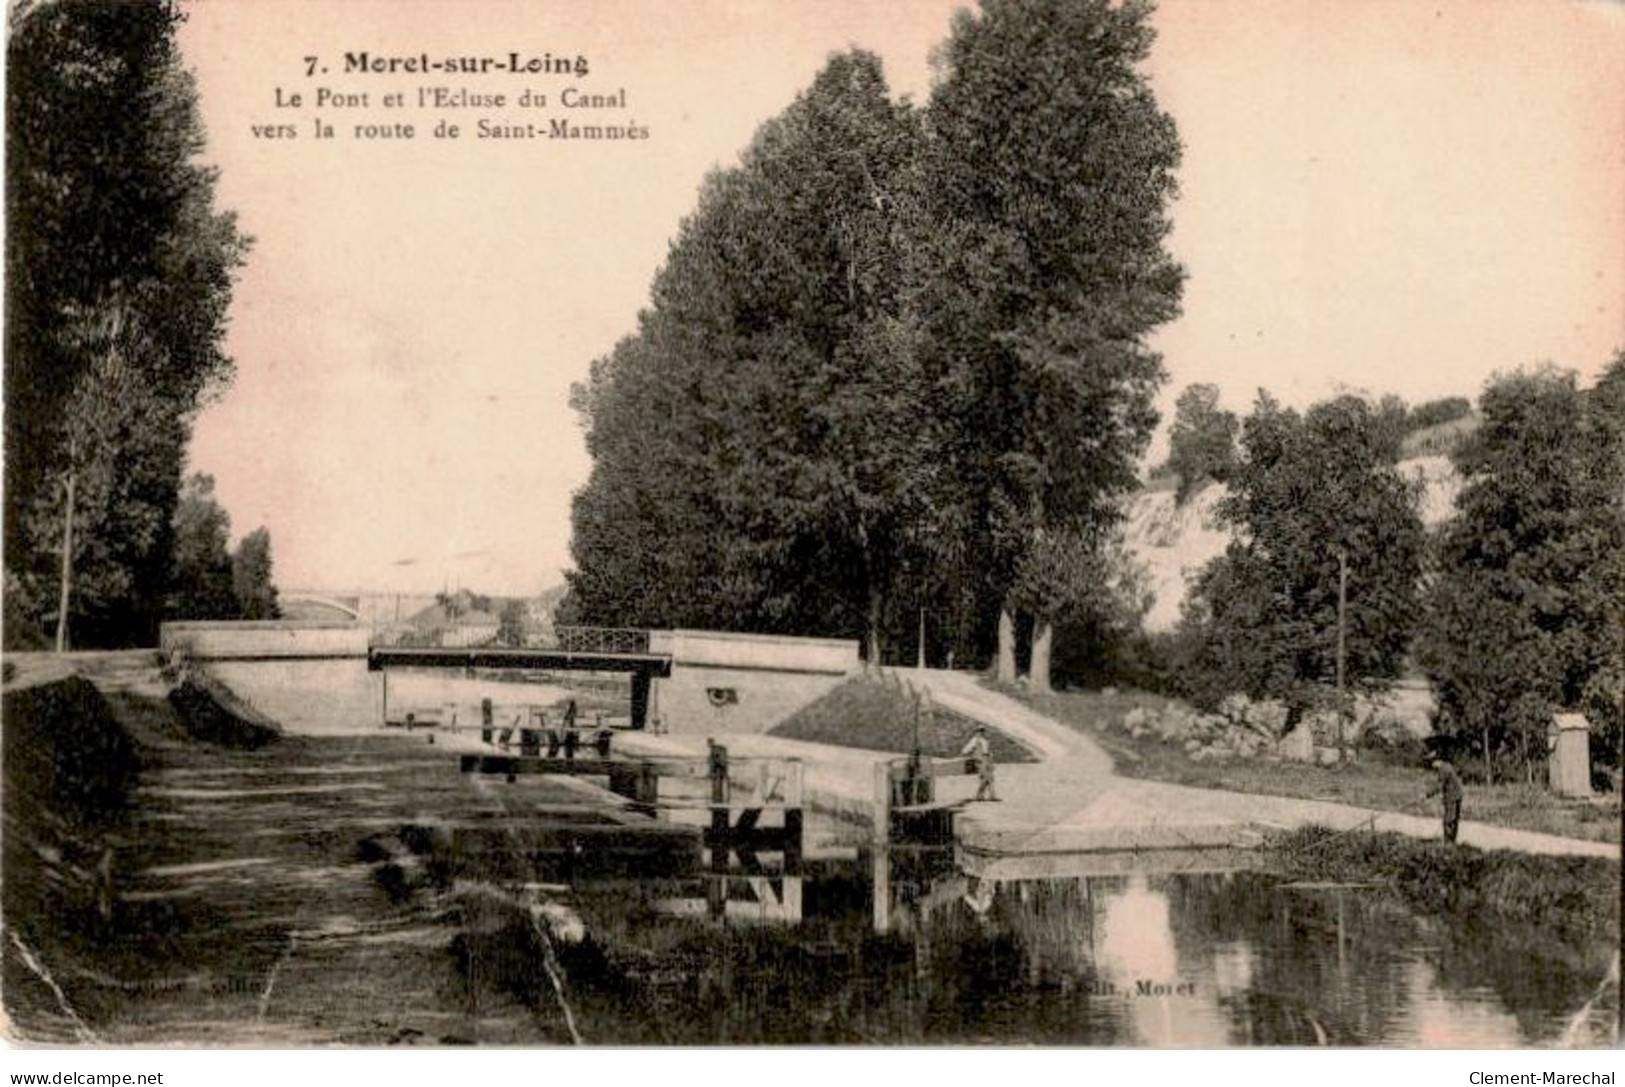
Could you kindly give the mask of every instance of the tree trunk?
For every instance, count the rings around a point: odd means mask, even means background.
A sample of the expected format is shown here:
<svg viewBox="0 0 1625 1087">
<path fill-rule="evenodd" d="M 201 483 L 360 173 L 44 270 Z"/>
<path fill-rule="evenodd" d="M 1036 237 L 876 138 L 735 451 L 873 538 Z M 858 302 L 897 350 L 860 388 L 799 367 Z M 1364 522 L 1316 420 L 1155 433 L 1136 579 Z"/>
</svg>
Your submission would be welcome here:
<svg viewBox="0 0 1625 1087">
<path fill-rule="evenodd" d="M 60 567 L 59 596 L 55 643 L 55 652 L 64 653 L 68 646 L 68 619 L 71 589 L 73 532 L 75 505 L 76 469 L 70 466 L 66 480 L 63 537 Z"/>
<path fill-rule="evenodd" d="M 871 586 L 868 593 L 868 607 L 866 639 L 866 667 L 877 672 L 881 666 L 881 623 L 883 608 L 883 597 L 878 587 Z"/>
<path fill-rule="evenodd" d="M 1029 673 L 1029 682 L 1032 690 L 1048 693 L 1051 689 L 1051 660 L 1054 629 L 1051 621 L 1045 618 L 1039 618 L 1035 623 L 1032 643 Z"/>
<path fill-rule="evenodd" d="M 1488 723 L 1483 726 L 1483 752 L 1486 784 L 1494 784 L 1490 744 L 1490 731 Z"/>
<path fill-rule="evenodd" d="M 995 677 L 998 682 L 1014 684 L 1016 678 L 1014 616 L 1008 606 L 1003 606 L 999 612 L 997 653 Z"/>
</svg>

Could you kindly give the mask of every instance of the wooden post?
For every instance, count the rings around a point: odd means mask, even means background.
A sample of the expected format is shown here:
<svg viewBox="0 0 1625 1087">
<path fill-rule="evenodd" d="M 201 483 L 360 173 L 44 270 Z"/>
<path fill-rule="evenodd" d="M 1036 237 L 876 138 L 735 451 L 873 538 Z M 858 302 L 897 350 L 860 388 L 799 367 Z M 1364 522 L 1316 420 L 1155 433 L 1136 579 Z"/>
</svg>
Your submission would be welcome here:
<svg viewBox="0 0 1625 1087">
<path fill-rule="evenodd" d="M 1338 738 L 1338 757 L 1343 757 L 1347 736 L 1349 709 L 1345 693 L 1346 675 L 1346 600 L 1348 575 L 1346 549 L 1341 547 L 1338 551 L 1339 571 L 1337 626 L 1336 682 L 1337 688 L 1339 733 Z"/>
<path fill-rule="evenodd" d="M 708 765 L 711 788 L 711 799 L 714 804 L 726 804 L 729 798 L 728 763 L 728 753 L 725 747 L 708 738 Z"/>
<path fill-rule="evenodd" d="M 648 814 L 653 815 L 658 808 L 659 796 L 659 776 L 655 767 L 652 763 L 643 763 L 639 769 L 639 793 L 638 800 L 647 807 Z"/>
<path fill-rule="evenodd" d="M 729 809 L 725 806 L 728 800 L 728 755 L 725 747 L 708 738 L 708 767 L 713 807 L 711 811 L 711 833 L 710 859 L 711 877 L 708 883 L 708 911 L 711 917 L 719 919 L 725 917 L 728 894 L 728 847 L 726 843 L 729 829 Z"/>
<path fill-rule="evenodd" d="M 874 932 L 885 933 L 890 929 L 890 904 L 891 893 L 889 875 L 889 848 L 883 843 L 879 843 L 871 848 L 871 867 L 873 894 L 872 915 Z"/>
<path fill-rule="evenodd" d="M 69 453 L 70 465 L 66 482 L 65 507 L 62 549 L 61 555 L 57 629 L 55 636 L 55 651 L 59 654 L 64 653 L 68 646 L 68 616 L 70 600 L 74 514 L 76 479 L 76 469 L 72 464 L 75 454 L 74 444 L 70 441 Z"/>
<path fill-rule="evenodd" d="M 711 818 L 712 840 L 710 848 L 710 865 L 711 875 L 707 885 L 708 913 L 713 919 L 725 918 L 728 896 L 729 848 L 726 843 L 726 837 L 729 827 L 729 813 L 727 807 L 712 808 Z"/>
<path fill-rule="evenodd" d="M 784 873 L 786 877 L 801 875 L 803 860 L 803 811 L 799 808 L 787 808 L 784 812 L 784 824 L 786 835 L 783 853 L 784 861 Z"/>
<path fill-rule="evenodd" d="M 919 619 L 917 667 L 923 671 L 926 666 L 926 640 L 925 609 L 922 605 L 919 610 Z"/>
<path fill-rule="evenodd" d="M 651 677 L 646 671 L 640 670 L 632 674 L 630 707 L 631 717 L 631 729 L 642 730 L 646 727 L 650 697 Z"/>
<path fill-rule="evenodd" d="M 388 669 L 381 669 L 382 689 L 382 697 L 381 724 L 388 725 Z"/>
<path fill-rule="evenodd" d="M 883 848 L 890 841 L 891 803 L 892 784 L 889 764 L 883 761 L 874 764 L 873 821 L 873 839 L 877 848 Z"/>
<path fill-rule="evenodd" d="M 804 768 L 800 759 L 792 759 L 788 761 L 784 793 L 785 800 L 784 821 L 786 839 L 783 853 L 784 863 L 785 887 L 790 887 L 790 877 L 800 877 L 802 870 L 804 839 L 803 809 L 804 795 Z M 799 918 L 799 878 L 796 882 L 798 890 L 797 915 Z"/>
</svg>

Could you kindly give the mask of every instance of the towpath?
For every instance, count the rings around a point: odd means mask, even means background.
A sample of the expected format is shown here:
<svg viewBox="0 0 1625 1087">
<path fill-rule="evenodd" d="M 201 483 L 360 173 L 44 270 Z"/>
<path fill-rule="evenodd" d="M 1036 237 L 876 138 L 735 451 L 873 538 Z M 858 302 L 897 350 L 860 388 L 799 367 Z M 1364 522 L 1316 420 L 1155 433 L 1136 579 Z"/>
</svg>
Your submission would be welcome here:
<svg viewBox="0 0 1625 1087">
<path fill-rule="evenodd" d="M 904 680 L 930 692 L 934 702 L 980 721 L 1028 744 L 1042 757 L 1038 762 L 998 767 L 1000 803 L 973 804 L 961 818 L 961 841 L 970 848 L 999 853 L 1247 844 L 1250 833 L 1318 824 L 1342 831 L 1367 825 L 1420 838 L 1440 836 L 1439 818 L 1377 811 L 1333 802 L 1235 792 L 1131 779 L 1115 774 L 1110 755 L 1089 737 L 982 685 L 975 674 L 934 670 L 895 669 Z M 1620 858 L 1621 847 L 1469 821 L 1461 824 L 1459 841 L 1484 849 L 1515 849 L 1532 853 Z"/>
</svg>

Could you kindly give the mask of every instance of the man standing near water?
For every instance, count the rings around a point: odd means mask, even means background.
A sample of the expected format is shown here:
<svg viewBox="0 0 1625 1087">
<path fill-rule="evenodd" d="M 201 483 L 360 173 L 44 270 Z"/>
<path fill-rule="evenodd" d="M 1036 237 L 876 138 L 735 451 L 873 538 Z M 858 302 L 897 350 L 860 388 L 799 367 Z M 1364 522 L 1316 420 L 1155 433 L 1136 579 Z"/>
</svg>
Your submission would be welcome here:
<svg viewBox="0 0 1625 1087">
<path fill-rule="evenodd" d="M 1437 794 L 1442 796 L 1443 838 L 1452 844 L 1456 841 L 1463 795 L 1462 782 L 1452 764 L 1443 759 L 1436 759 L 1431 764 L 1439 776 L 1438 784 L 1425 794 L 1424 799 Z"/>
<path fill-rule="evenodd" d="M 985 726 L 977 726 L 972 736 L 963 747 L 961 754 L 973 760 L 979 777 L 979 783 L 975 801 L 998 801 L 994 791 L 994 766 L 988 741 Z"/>
</svg>

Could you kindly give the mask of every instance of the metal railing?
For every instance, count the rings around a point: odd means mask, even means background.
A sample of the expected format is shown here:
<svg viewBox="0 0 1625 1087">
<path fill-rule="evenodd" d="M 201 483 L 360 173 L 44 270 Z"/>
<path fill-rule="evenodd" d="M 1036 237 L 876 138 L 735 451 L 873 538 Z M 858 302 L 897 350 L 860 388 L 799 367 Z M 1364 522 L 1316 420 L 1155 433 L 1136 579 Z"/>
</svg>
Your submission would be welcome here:
<svg viewBox="0 0 1625 1087">
<path fill-rule="evenodd" d="M 513 648 L 554 649 L 572 653 L 647 654 L 650 650 L 650 631 L 643 629 L 576 626 L 555 627 L 551 637 L 533 634 L 523 644 Z M 477 632 L 472 638 L 469 631 L 453 627 L 444 629 L 420 629 L 398 626 L 373 631 L 369 645 L 378 648 L 503 648 L 503 643 L 496 641 L 494 633 Z"/>
<path fill-rule="evenodd" d="M 649 652 L 650 632 L 645 629 L 574 626 L 561 626 L 555 628 L 557 647 L 568 652 L 645 654 Z"/>
</svg>

